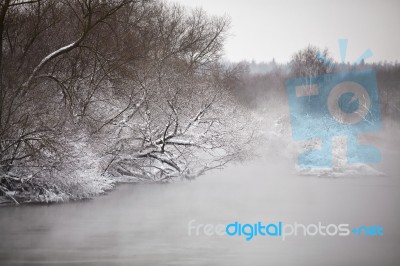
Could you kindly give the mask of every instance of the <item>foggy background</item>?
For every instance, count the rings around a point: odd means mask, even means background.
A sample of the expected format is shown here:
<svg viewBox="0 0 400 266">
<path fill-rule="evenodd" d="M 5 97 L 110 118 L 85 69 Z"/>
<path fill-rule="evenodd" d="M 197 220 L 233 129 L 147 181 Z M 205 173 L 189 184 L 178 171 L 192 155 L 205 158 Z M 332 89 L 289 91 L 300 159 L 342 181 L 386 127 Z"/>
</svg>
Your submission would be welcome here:
<svg viewBox="0 0 400 266">
<path fill-rule="evenodd" d="M 335 59 L 340 60 L 340 55 L 337 40 L 343 38 L 349 39 L 349 43 L 346 62 L 354 63 L 364 51 L 369 48 L 373 51 L 373 56 L 367 62 L 390 61 L 388 62 L 400 61 L 400 36 L 398 32 L 400 6 L 400 2 L 396 0 L 357 0 L 353 1 L 339 0 L 332 1 L 304 0 L 300 1 L 292 0 L 256 0 L 240 1 L 218 0 L 175 0 L 175 2 L 194 7 L 200 7 L 215 15 L 228 15 L 232 20 L 230 36 L 227 40 L 225 48 L 226 59 L 231 61 L 254 60 L 259 62 L 270 61 L 274 58 L 279 63 L 288 63 L 294 53 L 310 44 L 329 49 Z"/>
</svg>

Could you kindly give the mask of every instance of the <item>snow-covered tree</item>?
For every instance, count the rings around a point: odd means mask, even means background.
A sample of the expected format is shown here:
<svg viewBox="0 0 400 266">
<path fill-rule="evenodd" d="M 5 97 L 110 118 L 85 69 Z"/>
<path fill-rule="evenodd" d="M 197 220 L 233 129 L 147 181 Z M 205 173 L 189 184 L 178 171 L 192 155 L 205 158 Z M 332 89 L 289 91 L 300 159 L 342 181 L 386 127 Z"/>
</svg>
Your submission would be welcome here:
<svg viewBox="0 0 400 266">
<path fill-rule="evenodd" d="M 92 177 L 93 175 L 114 176 L 128 176 L 151 181 L 171 180 L 177 177 L 192 178 L 241 157 L 245 152 L 242 145 L 251 135 L 251 130 L 245 126 L 244 112 L 234 103 L 226 78 L 226 70 L 219 62 L 229 22 L 228 18 L 207 16 L 201 9 L 190 10 L 156 0 L 75 0 L 71 1 L 39 0 L 31 1 L 7 0 L 1 2 L 0 9 L 0 145 L 0 192 L 10 196 L 14 190 L 20 195 L 59 195 L 63 193 L 69 197 L 91 195 L 108 188 L 110 183 Z M 83 186 L 86 190 L 78 193 L 70 190 L 73 186 L 99 182 L 99 185 Z"/>
</svg>

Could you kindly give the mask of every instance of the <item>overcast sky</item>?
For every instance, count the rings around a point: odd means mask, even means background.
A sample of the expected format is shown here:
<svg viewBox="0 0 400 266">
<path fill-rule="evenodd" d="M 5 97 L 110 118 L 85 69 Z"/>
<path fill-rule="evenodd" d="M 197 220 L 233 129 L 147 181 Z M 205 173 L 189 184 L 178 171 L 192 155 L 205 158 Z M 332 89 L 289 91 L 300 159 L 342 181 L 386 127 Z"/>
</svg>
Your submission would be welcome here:
<svg viewBox="0 0 400 266">
<path fill-rule="evenodd" d="M 368 48 L 372 49 L 373 55 L 367 62 L 390 61 L 400 61 L 400 0 L 250 0 L 168 0 L 172 2 L 178 2 L 190 7 L 202 7 L 211 14 L 218 15 L 229 15 L 232 21 L 230 35 L 226 43 L 225 50 L 226 58 L 232 61 L 248 60 L 269 61 L 275 58 L 277 62 L 287 62 L 296 51 L 310 44 L 323 48 L 328 48 L 335 60 L 340 60 L 340 54 L 337 40 L 341 38 L 348 38 L 347 61 L 353 63 Z"/>
</svg>

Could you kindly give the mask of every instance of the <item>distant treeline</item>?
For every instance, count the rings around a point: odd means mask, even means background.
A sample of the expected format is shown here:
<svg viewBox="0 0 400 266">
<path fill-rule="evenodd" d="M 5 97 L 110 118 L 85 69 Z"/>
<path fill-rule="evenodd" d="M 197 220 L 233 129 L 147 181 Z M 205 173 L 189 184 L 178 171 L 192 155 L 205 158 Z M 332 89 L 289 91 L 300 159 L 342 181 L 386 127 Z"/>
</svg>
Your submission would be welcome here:
<svg viewBox="0 0 400 266">
<path fill-rule="evenodd" d="M 235 80 L 234 85 L 235 94 L 242 103 L 248 107 L 253 108 L 275 108 L 277 104 L 286 104 L 287 97 L 285 83 L 287 79 L 295 77 L 303 77 L 308 75 L 308 72 L 304 72 L 310 62 L 301 62 L 296 64 L 295 55 L 292 61 L 286 64 L 279 64 L 274 61 L 268 62 L 242 62 L 235 66 L 239 77 Z M 349 71 L 365 69 L 374 69 L 376 72 L 380 101 L 380 106 L 382 115 L 398 121 L 400 116 L 400 63 L 362 63 L 358 65 L 346 64 L 342 64 L 323 66 L 324 62 L 320 62 L 320 66 L 310 69 L 314 71 L 310 74 L 313 76 L 344 71 Z M 300 53 L 310 49 L 315 49 L 314 58 L 316 62 L 318 60 L 317 53 L 321 51 L 317 48 L 310 46 L 299 52 Z"/>
</svg>

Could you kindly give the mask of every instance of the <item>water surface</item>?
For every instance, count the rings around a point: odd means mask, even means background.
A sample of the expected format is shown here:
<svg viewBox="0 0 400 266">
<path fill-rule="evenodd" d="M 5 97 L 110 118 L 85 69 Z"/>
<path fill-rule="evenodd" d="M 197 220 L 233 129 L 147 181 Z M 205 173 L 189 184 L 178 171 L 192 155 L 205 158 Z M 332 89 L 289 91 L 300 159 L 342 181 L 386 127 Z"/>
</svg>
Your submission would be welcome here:
<svg viewBox="0 0 400 266">
<path fill-rule="evenodd" d="M 195 181 L 164 185 L 144 185 L 124 184 L 106 195 L 87 201 L 47 205 L 26 205 L 19 207 L 0 207 L 0 265 L 275 265 L 374 265 L 400 265 L 400 207 L 400 185 L 396 163 L 397 158 L 394 153 L 386 162 L 389 167 L 385 176 L 363 176 L 335 178 L 324 178 L 297 176 L 293 168 L 293 162 L 279 158 L 260 159 L 240 165 L 233 165 L 224 170 L 212 172 Z M 289 238 L 284 241 L 278 238 L 266 237 L 257 237 L 248 242 L 242 237 L 188 235 L 188 222 L 194 219 L 196 223 L 226 224 L 235 221 L 244 223 L 281 221 L 291 223 L 295 222 L 308 223 L 347 223 L 355 225 L 379 225 L 384 227 L 384 237 L 305 237 Z"/>
</svg>

